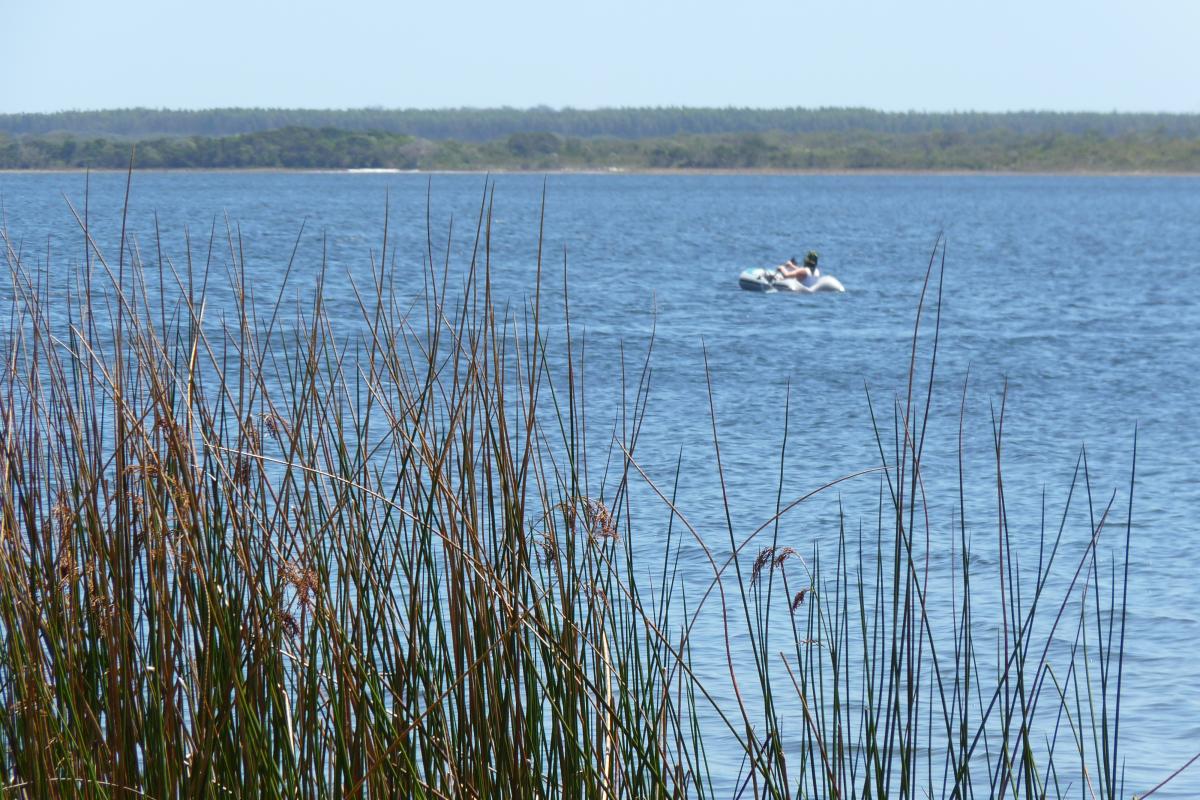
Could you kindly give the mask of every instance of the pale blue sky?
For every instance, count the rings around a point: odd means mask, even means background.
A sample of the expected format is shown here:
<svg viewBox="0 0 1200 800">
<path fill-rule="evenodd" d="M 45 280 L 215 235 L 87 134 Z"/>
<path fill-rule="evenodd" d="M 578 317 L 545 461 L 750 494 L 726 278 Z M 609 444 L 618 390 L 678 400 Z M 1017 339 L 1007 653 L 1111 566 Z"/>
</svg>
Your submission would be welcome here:
<svg viewBox="0 0 1200 800">
<path fill-rule="evenodd" d="M 1107 110 L 1200 112 L 1200 3 L 1193 0 L 945 0 L 785 2 L 781 0 L 703 0 L 675 3 L 636 0 L 578 3 L 561 0 L 493 0 L 487 3 L 275 0 L 0 0 L 0 112 L 145 106 L 191 108 L 222 106 L 328 107 L 577 106 L 707 105 L 712 106 L 865 106 L 890 110 Z"/>
</svg>

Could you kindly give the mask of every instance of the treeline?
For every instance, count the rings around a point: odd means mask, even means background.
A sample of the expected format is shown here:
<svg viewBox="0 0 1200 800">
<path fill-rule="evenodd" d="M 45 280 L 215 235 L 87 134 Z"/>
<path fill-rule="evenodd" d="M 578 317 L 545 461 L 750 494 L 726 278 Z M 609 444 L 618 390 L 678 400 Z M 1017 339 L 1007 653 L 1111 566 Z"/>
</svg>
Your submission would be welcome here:
<svg viewBox="0 0 1200 800">
<path fill-rule="evenodd" d="M 221 137 L 289 128 L 332 128 L 349 131 L 401 134 L 425 139 L 488 142 L 519 133 L 546 132 L 569 138 L 659 139 L 687 135 L 758 133 L 808 134 L 853 132 L 881 134 L 988 133 L 998 131 L 1021 135 L 1055 134 L 1094 135 L 1111 138 L 1145 134 L 1187 139 L 1200 137 L 1200 115 L 1061 112 L 952 113 L 886 112 L 860 108 L 776 109 L 732 108 L 611 108 L 591 110 L 539 107 L 527 109 L 361 109 L 337 110 L 232 108 L 200 110 L 127 109 L 0 115 L 0 131 L 15 136 L 39 136 L 58 133 L 87 137 L 141 139 L 163 136 Z"/>
<path fill-rule="evenodd" d="M 546 131 L 516 133 L 486 142 L 429 139 L 378 131 L 292 128 L 223 137 L 160 137 L 136 141 L 65 135 L 13 137 L 0 134 L 0 169 L 123 168 L 129 163 L 131 148 L 136 147 L 135 165 L 142 168 L 285 168 L 318 169 L 379 168 L 438 170 L 475 169 L 761 169 L 765 170 L 850 169 L 1047 171 L 1157 171 L 1200 172 L 1200 137 L 1183 138 L 1156 133 L 1108 137 L 1098 134 L 1020 134 L 1009 131 L 904 133 L 848 132 L 682 135 L 641 139 L 569 137 Z"/>
<path fill-rule="evenodd" d="M 260 133 L 222 137 L 162 137 L 137 141 L 99 137 L 83 138 L 67 135 L 12 138 L 0 134 L 0 169 L 89 167 L 94 168 L 120 168 L 128 165 L 132 152 L 137 167 L 147 168 L 329 168 L 415 166 L 428 148 L 428 143 L 416 141 L 411 137 L 375 132 L 364 133 L 325 129 L 290 128 Z"/>
</svg>

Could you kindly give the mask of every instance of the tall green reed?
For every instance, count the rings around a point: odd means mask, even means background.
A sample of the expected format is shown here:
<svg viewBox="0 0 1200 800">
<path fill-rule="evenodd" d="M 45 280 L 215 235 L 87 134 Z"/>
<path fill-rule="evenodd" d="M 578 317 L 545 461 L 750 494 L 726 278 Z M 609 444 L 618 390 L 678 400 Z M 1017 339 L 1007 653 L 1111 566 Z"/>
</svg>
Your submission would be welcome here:
<svg viewBox="0 0 1200 800">
<path fill-rule="evenodd" d="M 807 797 L 818 798 L 997 797 L 1119 796 L 1123 777 L 1118 745 L 1128 527 L 1120 566 L 1105 567 L 1097 546 L 1109 522 L 1111 501 L 1069 557 L 1065 522 L 1043 531 L 1036 568 L 1021 567 L 1003 508 L 1003 404 L 995 419 L 995 603 L 978 608 L 978 566 L 962 467 L 956 529 L 941 530 L 927 519 L 922 456 L 932 402 L 941 307 L 940 272 L 931 259 L 914 333 L 908 385 L 888 431 L 871 406 L 881 462 L 794 499 L 784 496 L 782 442 L 777 506 L 755 532 L 699 530 L 635 457 L 650 394 L 650 353 L 622 391 L 608 458 L 618 469 L 592 474 L 582 345 L 572 330 L 569 300 L 544 297 L 540 244 L 527 301 L 512 313 L 491 285 L 491 196 L 483 194 L 470 262 L 454 266 L 428 243 L 422 291 L 415 303 L 398 290 L 386 211 L 380 248 L 355 293 L 354 325 L 325 306 L 323 253 L 314 287 L 293 310 L 285 299 L 299 269 L 299 237 L 276 297 L 256 298 L 236 230 L 186 249 L 183 263 L 171 262 L 157 239 L 149 258 L 123 232 L 115 265 L 92 238 L 86 208 L 79 218 L 86 256 L 63 292 L 4 235 L 13 294 L 2 386 L 0 517 L 0 783 L 15 797 Z M 779 520 L 822 491 L 867 474 L 881 481 L 875 532 L 852 534 L 843 516 L 832 550 L 802 554 L 782 540 Z M 728 682 L 701 681 L 692 645 L 697 629 L 723 630 Z M 648 548 L 631 522 L 635 483 L 661 498 L 665 540 Z M 949 546 L 956 567 L 949 586 L 931 582 L 930 557 Z M 714 748 L 741 752 L 742 772 L 731 776 L 709 766 Z M 681 573 L 680 554 L 698 555 L 712 574 L 700 583 Z M 922 327 L 935 309 L 928 375 L 919 376 Z M 716 469 L 724 487 L 717 414 L 710 406 Z M 223 317 L 211 292 L 221 282 L 234 299 Z M 542 309 L 559 304 L 563 325 L 549 326 Z M 1066 582 L 1051 581 L 1054 567 L 1070 557 Z"/>
</svg>

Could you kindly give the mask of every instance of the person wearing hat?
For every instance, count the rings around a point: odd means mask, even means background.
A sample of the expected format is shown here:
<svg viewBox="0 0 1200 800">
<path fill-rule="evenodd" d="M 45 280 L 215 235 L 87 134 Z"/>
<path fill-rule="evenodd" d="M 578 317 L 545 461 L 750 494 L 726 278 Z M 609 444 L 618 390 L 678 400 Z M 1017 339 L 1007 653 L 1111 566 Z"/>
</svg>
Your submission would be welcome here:
<svg viewBox="0 0 1200 800">
<path fill-rule="evenodd" d="M 804 261 L 804 267 L 808 268 L 813 278 L 816 278 L 820 276 L 820 271 L 818 267 L 819 254 L 815 251 L 809 250 Z"/>
<path fill-rule="evenodd" d="M 802 265 L 798 264 L 794 256 L 778 268 L 778 273 L 781 278 L 786 279 L 794 278 L 798 280 L 803 281 L 811 277 L 819 277 L 819 270 L 817 266 L 819 255 L 814 251 L 809 251 L 806 256 Z"/>
</svg>

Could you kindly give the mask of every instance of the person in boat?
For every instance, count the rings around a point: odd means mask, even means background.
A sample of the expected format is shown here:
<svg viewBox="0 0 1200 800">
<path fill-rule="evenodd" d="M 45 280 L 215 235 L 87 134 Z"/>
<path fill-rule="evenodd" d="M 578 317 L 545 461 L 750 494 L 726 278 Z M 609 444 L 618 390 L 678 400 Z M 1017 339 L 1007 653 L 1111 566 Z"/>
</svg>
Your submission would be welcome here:
<svg viewBox="0 0 1200 800">
<path fill-rule="evenodd" d="M 820 277 L 820 271 L 818 267 L 819 254 L 815 251 L 810 250 L 805 257 L 804 266 L 805 268 L 809 269 L 811 275 L 814 279 Z"/>
<path fill-rule="evenodd" d="M 819 277 L 819 270 L 817 266 L 819 255 L 814 251 L 809 251 L 802 264 L 797 264 L 795 256 L 791 258 L 777 270 L 779 277 L 785 279 L 796 279 L 802 282 L 811 277 Z"/>
</svg>

